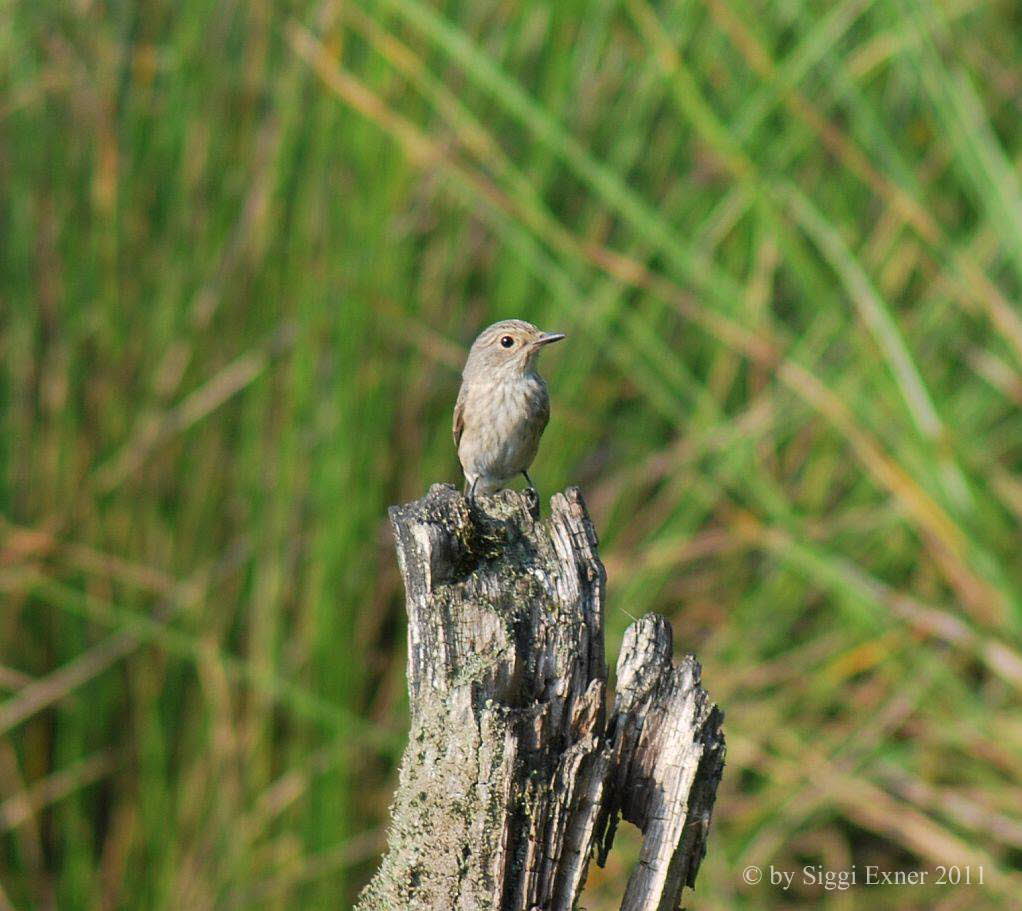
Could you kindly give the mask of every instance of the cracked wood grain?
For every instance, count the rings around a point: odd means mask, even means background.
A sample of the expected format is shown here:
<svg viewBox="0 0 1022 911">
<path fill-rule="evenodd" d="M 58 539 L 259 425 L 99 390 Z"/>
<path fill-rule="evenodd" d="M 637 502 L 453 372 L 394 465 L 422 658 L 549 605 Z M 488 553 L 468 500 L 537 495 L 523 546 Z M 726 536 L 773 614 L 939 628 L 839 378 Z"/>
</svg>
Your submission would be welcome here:
<svg viewBox="0 0 1022 911">
<path fill-rule="evenodd" d="M 622 911 L 677 908 L 683 886 L 694 884 L 723 762 L 721 716 L 699 685 L 699 666 L 691 657 L 674 666 L 669 625 L 653 614 L 629 628 L 618 666 L 618 691 L 609 725 L 606 718 L 607 673 L 604 650 L 604 571 L 597 552 L 597 538 L 577 488 L 553 496 L 550 516 L 540 522 L 534 494 L 504 491 L 471 504 L 449 485 L 435 485 L 423 500 L 390 509 L 408 611 L 408 680 L 412 724 L 393 807 L 387 854 L 359 900 L 359 911 L 494 909 L 505 911 L 569 911 L 576 906 L 595 848 L 603 859 L 610 848 L 619 814 L 643 830 L 642 857 L 627 886 Z"/>
</svg>

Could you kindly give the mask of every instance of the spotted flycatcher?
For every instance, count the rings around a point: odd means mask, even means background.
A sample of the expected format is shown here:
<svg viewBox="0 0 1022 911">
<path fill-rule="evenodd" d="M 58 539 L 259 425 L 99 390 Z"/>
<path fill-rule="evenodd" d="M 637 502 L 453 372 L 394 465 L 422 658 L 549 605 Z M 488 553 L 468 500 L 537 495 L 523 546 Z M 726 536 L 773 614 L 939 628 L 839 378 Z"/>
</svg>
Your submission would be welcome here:
<svg viewBox="0 0 1022 911">
<path fill-rule="evenodd" d="M 470 500 L 477 493 L 489 493 L 500 489 L 520 473 L 532 487 L 527 470 L 535 457 L 541 436 L 549 420 L 549 397 L 546 384 L 536 371 L 537 357 L 544 346 L 564 338 L 563 334 L 542 332 L 535 326 L 522 320 L 506 320 L 491 325 L 478 336 L 472 346 L 463 371 L 463 377 L 454 412 L 453 433 Z"/>
</svg>

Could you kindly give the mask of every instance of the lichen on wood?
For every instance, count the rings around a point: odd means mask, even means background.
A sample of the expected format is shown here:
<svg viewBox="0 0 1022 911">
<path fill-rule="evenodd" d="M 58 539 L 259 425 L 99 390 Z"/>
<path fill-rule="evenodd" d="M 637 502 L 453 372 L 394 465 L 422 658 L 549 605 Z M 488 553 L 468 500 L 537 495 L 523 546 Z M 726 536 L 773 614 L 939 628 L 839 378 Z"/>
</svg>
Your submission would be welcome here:
<svg viewBox="0 0 1022 911">
<path fill-rule="evenodd" d="M 609 850 L 618 813 L 644 830 L 642 862 L 629 883 L 622 911 L 676 908 L 683 886 L 694 882 L 723 762 L 722 718 L 699 685 L 699 666 L 690 658 L 675 667 L 671 659 L 670 627 L 654 614 L 629 628 L 618 667 L 618 692 L 610 724 L 606 723 L 607 672 L 604 649 L 604 571 L 597 552 L 597 538 L 577 488 L 553 496 L 550 516 L 540 522 L 534 494 L 505 491 L 470 502 L 448 485 L 435 485 L 423 500 L 390 509 L 408 610 L 408 677 L 412 725 L 392 809 L 387 855 L 358 902 L 360 911 L 500 909 L 504 911 L 570 911 L 579 898 L 594 848 Z"/>
</svg>

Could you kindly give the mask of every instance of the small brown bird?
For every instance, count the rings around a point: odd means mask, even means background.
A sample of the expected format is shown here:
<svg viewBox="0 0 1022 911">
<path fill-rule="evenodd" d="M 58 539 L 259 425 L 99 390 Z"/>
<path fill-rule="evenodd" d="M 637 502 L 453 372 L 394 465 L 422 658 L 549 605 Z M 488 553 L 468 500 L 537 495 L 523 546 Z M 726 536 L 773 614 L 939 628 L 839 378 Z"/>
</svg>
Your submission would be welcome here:
<svg viewBox="0 0 1022 911">
<path fill-rule="evenodd" d="M 491 325 L 477 337 L 469 352 L 454 412 L 453 436 L 465 477 L 468 496 L 471 500 L 476 492 L 487 493 L 499 490 L 520 473 L 532 487 L 527 470 L 535 457 L 541 436 L 549 420 L 549 397 L 546 384 L 536 371 L 538 355 L 544 346 L 564 338 L 564 334 L 543 332 L 530 323 L 520 320 L 506 320 Z"/>
</svg>

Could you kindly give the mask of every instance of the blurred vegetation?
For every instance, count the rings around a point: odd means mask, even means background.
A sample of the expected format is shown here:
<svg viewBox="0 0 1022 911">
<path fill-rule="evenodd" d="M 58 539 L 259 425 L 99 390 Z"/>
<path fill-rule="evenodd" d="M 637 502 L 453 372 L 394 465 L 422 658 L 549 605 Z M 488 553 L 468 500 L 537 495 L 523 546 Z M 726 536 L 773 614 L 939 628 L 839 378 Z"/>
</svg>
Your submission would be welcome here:
<svg viewBox="0 0 1022 911">
<path fill-rule="evenodd" d="M 592 508 L 609 574 L 609 647 L 613 659 L 629 614 L 659 609 L 673 619 L 678 647 L 700 655 L 707 687 L 726 712 L 729 759 L 693 908 L 1003 908 L 1022 895 L 1022 409 L 1022 13 L 1017 3 L 968 0 L 451 2 L 15 0 L 0 4 L 0 605 L 0 906 L 21 909 L 346 908 L 375 867 L 406 724 L 402 595 L 384 509 L 459 476 L 448 427 L 466 343 L 492 319 L 518 315 L 571 338 L 544 358 L 555 410 L 533 473 L 544 494 L 578 482 Z M 844 869 L 869 863 L 900 870 L 982 864 L 985 885 L 833 890 L 744 885 L 746 864 Z M 591 874 L 585 907 L 617 909 L 628 852 Z"/>
</svg>

